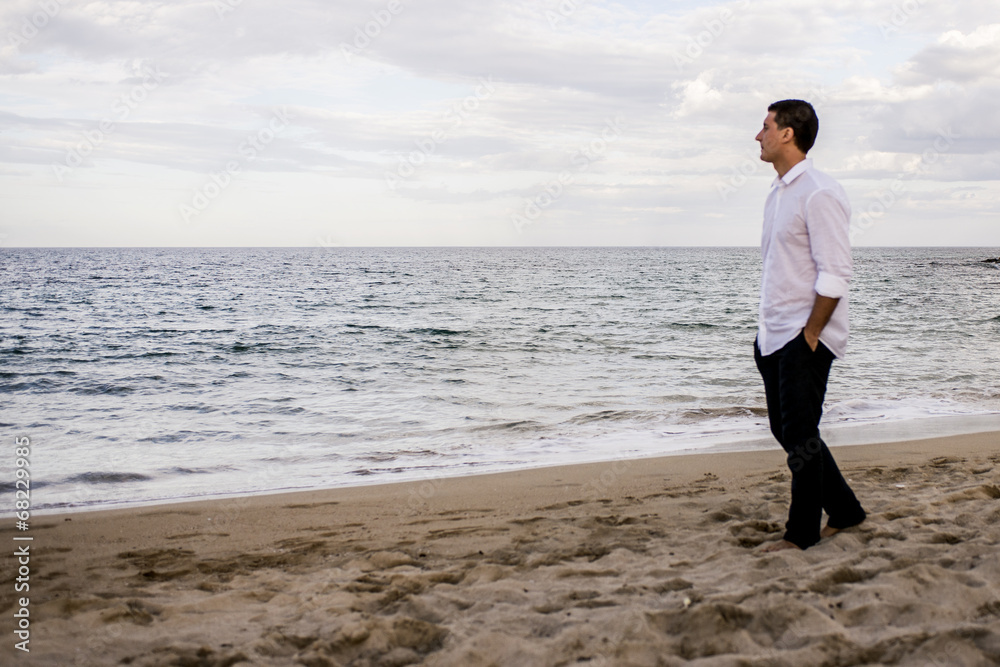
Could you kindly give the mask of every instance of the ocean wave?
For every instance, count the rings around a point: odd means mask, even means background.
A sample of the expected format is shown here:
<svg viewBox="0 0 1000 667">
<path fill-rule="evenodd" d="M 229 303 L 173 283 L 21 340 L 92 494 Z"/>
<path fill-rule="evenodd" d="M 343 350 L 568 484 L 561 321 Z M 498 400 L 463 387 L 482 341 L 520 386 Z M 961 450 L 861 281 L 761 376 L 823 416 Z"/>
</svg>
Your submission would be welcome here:
<svg viewBox="0 0 1000 667">
<path fill-rule="evenodd" d="M 84 395 L 122 395 L 129 394 L 135 391 L 135 387 L 123 385 L 119 385 L 105 383 L 97 385 L 88 385 L 72 387 L 68 390 L 69 392 Z"/>
<path fill-rule="evenodd" d="M 518 420 L 495 424 L 485 425 L 473 427 L 468 430 L 472 431 L 533 431 L 545 426 L 542 423 L 534 420 Z"/>
<path fill-rule="evenodd" d="M 114 359 L 118 360 L 131 359 L 158 358 L 161 357 L 180 356 L 182 353 L 165 351 L 147 351 L 149 352 L 137 353 L 129 353 L 113 355 L 106 355 L 101 358 L 104 359 Z"/>
<path fill-rule="evenodd" d="M 649 411 L 629 410 L 603 410 L 596 412 L 577 415 L 565 421 L 564 423 L 571 424 L 586 424 L 598 422 L 639 421 L 649 421 L 658 417 L 658 415 Z"/>
<path fill-rule="evenodd" d="M 75 475 L 65 479 L 63 483 L 105 484 L 109 484 L 148 481 L 154 478 L 144 474 L 131 472 L 94 471 Z"/>
<path fill-rule="evenodd" d="M 21 488 L 16 485 L 17 480 L 12 480 L 10 481 L 0 481 L 0 494 L 9 492 L 13 493 L 16 489 Z M 50 482 L 40 481 L 36 479 L 31 479 L 30 484 L 31 489 L 36 490 L 50 485 Z"/>
<path fill-rule="evenodd" d="M 682 423 L 690 423 L 724 418 L 739 417 L 753 417 L 758 418 L 767 416 L 768 412 L 766 407 L 748 406 L 727 406 L 723 407 L 708 407 L 691 409 L 685 410 L 681 413 L 680 418 Z"/>
<path fill-rule="evenodd" d="M 0 384 L 0 393 L 33 392 L 51 392 L 61 390 L 66 383 L 43 377 L 32 381 L 25 381 L 8 384 Z"/>
<path fill-rule="evenodd" d="M 180 432 L 142 437 L 135 440 L 137 442 L 158 444 L 177 443 L 184 442 L 199 435 L 191 431 L 182 431 Z M 124 438 L 125 441 L 129 441 L 129 438 Z"/>
<path fill-rule="evenodd" d="M 468 331 L 463 331 L 439 328 L 415 328 L 407 331 L 406 333 L 436 336 L 446 336 L 466 334 L 471 333 Z"/>
<path fill-rule="evenodd" d="M 666 325 L 669 328 L 692 329 L 708 329 L 721 327 L 721 325 L 712 323 L 700 322 L 673 322 Z"/>
<path fill-rule="evenodd" d="M 238 353 L 252 351 L 258 349 L 266 349 L 268 345 L 265 343 L 256 343 L 246 344 L 238 342 L 228 347 L 228 351 Z"/>
</svg>

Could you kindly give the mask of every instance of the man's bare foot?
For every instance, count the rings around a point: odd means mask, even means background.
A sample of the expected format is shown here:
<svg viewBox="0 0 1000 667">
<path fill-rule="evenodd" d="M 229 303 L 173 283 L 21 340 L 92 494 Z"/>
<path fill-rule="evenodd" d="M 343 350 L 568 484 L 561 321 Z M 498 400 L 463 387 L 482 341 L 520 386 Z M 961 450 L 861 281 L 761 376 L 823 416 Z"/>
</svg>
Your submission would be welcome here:
<svg viewBox="0 0 1000 667">
<path fill-rule="evenodd" d="M 820 534 L 821 539 L 824 538 L 830 537 L 844 530 L 844 528 L 837 528 L 831 527 L 829 524 L 821 529 Z M 862 523 L 865 519 L 863 518 L 860 522 L 847 527 L 853 527 Z"/>
<path fill-rule="evenodd" d="M 763 553 L 769 553 L 789 549 L 793 549 L 802 550 L 799 546 L 786 540 L 782 540 L 769 544 L 759 551 Z"/>
</svg>

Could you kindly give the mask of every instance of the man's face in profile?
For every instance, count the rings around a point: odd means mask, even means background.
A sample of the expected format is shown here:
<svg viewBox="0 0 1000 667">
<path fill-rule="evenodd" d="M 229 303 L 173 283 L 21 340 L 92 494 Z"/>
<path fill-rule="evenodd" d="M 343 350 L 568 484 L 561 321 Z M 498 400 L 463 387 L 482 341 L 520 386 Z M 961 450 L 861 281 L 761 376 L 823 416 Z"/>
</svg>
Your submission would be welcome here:
<svg viewBox="0 0 1000 667">
<path fill-rule="evenodd" d="M 780 136 L 783 131 L 779 129 L 775 120 L 775 112 L 768 112 L 768 114 L 764 121 L 763 127 L 755 138 L 760 143 L 761 149 L 760 160 L 767 162 L 773 162 L 777 154 L 778 148 L 780 144 Z"/>
</svg>

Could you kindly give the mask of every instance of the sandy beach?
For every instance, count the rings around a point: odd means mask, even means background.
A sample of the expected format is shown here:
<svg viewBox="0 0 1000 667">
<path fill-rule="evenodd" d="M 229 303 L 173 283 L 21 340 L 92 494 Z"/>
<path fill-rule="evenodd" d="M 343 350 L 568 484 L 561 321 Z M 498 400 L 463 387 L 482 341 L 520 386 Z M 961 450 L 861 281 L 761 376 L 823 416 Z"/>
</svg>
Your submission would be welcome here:
<svg viewBox="0 0 1000 667">
<path fill-rule="evenodd" d="M 4 625 L 4 665 L 280 665 L 431 666 L 682 665 L 714 666 L 893 665 L 983 666 L 1000 664 L 1000 433 L 987 433 L 898 443 L 836 447 L 833 452 L 869 513 L 869 520 L 804 551 L 759 554 L 759 545 L 780 537 L 787 509 L 790 479 L 781 450 L 667 457 L 559 467 L 439 480 L 32 517 L 29 593 L 14 593 L 15 570 L 13 519 L 2 522 L 8 550 L 0 599 Z M 16 651 L 13 614 L 22 595 L 30 598 L 30 654 Z"/>
</svg>

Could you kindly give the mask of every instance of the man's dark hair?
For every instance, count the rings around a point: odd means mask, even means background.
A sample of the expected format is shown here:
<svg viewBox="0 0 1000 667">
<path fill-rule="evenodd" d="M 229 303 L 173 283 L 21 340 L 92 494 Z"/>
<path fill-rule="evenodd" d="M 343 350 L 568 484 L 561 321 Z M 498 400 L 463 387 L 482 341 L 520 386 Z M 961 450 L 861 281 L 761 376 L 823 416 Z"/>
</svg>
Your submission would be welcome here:
<svg viewBox="0 0 1000 667">
<path fill-rule="evenodd" d="M 790 99 L 774 102 L 768 108 L 768 112 L 775 111 L 775 122 L 779 128 L 792 127 L 794 134 L 794 142 L 804 155 L 813 147 L 818 131 L 818 119 L 812 105 L 802 100 Z"/>
</svg>

